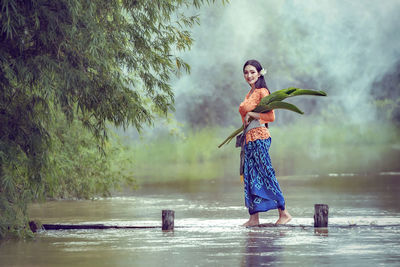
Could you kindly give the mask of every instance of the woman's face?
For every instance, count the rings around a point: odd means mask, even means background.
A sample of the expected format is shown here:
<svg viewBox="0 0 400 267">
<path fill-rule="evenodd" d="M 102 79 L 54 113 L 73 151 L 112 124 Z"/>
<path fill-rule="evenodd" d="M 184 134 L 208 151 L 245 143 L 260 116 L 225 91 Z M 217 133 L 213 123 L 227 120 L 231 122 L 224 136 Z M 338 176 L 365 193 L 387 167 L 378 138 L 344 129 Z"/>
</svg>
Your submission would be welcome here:
<svg viewBox="0 0 400 267">
<path fill-rule="evenodd" d="M 250 86 L 254 84 L 258 79 L 260 76 L 259 72 L 257 70 L 254 66 L 250 65 L 247 65 L 244 69 L 244 77 L 247 82 Z"/>
</svg>

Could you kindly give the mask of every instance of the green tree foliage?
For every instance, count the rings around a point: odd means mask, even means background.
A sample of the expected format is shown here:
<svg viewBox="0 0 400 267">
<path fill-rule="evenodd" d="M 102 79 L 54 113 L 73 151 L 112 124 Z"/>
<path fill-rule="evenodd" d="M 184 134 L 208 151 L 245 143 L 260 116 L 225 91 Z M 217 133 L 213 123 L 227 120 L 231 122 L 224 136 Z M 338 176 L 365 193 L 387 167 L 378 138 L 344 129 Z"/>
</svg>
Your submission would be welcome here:
<svg viewBox="0 0 400 267">
<path fill-rule="evenodd" d="M 400 126 L 400 59 L 391 71 L 387 73 L 382 77 L 374 82 L 373 86 L 372 95 L 378 114 L 378 118 L 383 119 L 387 119 L 398 127 Z"/>
<path fill-rule="evenodd" d="M 0 224 L 0 237 L 9 231 L 20 232 L 26 224 L 26 202 L 45 196 L 49 186 L 63 184 L 46 181 L 50 172 L 49 156 L 55 138 L 63 139 L 53 128 L 63 112 L 69 123 L 77 120 L 92 133 L 103 148 L 107 138 L 107 123 L 125 127 L 132 124 L 139 130 L 143 124 L 151 124 L 155 113 L 165 113 L 173 108 L 173 93 L 169 84 L 170 77 L 184 70 L 189 71 L 189 66 L 176 55 L 180 50 L 188 49 L 193 41 L 187 29 L 198 22 L 198 16 L 187 16 L 183 11 L 192 6 L 199 8 L 205 0 L 134 1 L 116 0 L 112 1 L 104 0 L 87 1 L 81 0 L 37 1 L 0 0 L 1 31 L 0 36 Z M 93 183 L 87 185 L 83 183 L 65 190 L 78 196 L 86 196 L 84 192 L 106 192 L 107 190 L 88 189 Z M 64 162 L 63 168 L 67 171 L 86 178 L 77 168 Z M 96 158 L 81 149 L 74 152 L 95 162 Z M 60 191 L 55 195 L 62 195 L 62 190 L 53 188 L 51 192 Z"/>
<path fill-rule="evenodd" d="M 121 184 L 135 185 L 133 178 L 133 172 L 128 172 L 124 169 L 134 164 L 131 158 L 128 154 L 124 156 L 124 152 L 127 148 L 123 146 L 116 135 L 112 135 L 102 147 L 106 155 L 100 154 L 98 145 L 92 134 L 87 129 L 83 128 L 82 124 L 78 119 L 69 124 L 64 116 L 60 115 L 51 130 L 52 140 L 52 145 L 49 154 L 49 164 L 52 167 L 47 171 L 43 181 L 44 191 L 44 196 L 48 198 L 83 198 L 88 199 L 98 195 L 103 196 L 110 196 L 113 189 L 120 189 Z"/>
</svg>

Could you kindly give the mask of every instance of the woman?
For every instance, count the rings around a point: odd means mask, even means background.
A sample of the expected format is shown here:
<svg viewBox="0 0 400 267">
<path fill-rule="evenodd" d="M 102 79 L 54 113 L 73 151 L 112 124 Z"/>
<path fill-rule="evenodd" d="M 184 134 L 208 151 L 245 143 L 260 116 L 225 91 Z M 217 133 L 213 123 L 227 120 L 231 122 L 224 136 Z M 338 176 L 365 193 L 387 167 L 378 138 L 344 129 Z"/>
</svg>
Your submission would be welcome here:
<svg viewBox="0 0 400 267">
<path fill-rule="evenodd" d="M 271 160 L 268 152 L 271 143 L 271 139 L 267 123 L 274 121 L 275 115 L 273 110 L 266 113 L 256 113 L 252 111 L 258 104 L 262 98 L 270 93 L 264 78 L 265 71 L 257 60 L 250 60 L 245 63 L 243 68 L 244 78 L 251 88 L 244 100 L 240 105 L 239 109 L 245 129 L 244 134 L 244 139 L 242 145 L 242 149 L 244 149 L 244 162 L 242 170 L 243 174 L 245 199 L 245 205 L 249 209 L 250 219 L 242 226 L 253 226 L 259 224 L 259 212 L 264 212 L 273 209 L 278 209 L 279 213 L 279 218 L 275 224 L 285 224 L 291 220 L 291 216 L 285 208 L 285 203 L 283 195 L 275 176 L 275 172 L 271 164 Z"/>
</svg>

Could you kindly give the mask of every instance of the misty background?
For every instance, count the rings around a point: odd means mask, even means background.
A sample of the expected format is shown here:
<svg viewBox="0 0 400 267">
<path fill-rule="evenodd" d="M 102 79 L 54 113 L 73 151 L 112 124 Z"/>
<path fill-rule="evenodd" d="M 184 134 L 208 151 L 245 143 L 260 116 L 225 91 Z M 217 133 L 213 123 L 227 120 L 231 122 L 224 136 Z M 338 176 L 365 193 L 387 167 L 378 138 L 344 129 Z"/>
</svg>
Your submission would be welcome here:
<svg viewBox="0 0 400 267">
<path fill-rule="evenodd" d="M 267 71 L 266 81 L 271 92 L 291 86 L 326 91 L 329 97 L 314 97 L 304 96 L 287 100 L 305 111 L 304 116 L 283 110 L 276 111 L 276 120 L 269 125 L 272 137 L 271 158 L 278 175 L 361 173 L 377 173 L 399 171 L 400 141 L 400 31 L 400 2 L 395 0 L 375 1 L 364 0 L 352 1 L 284 1 L 268 0 L 246 1 L 233 0 L 228 4 L 217 3 L 195 11 L 200 14 L 200 25 L 194 28 L 193 35 L 195 42 L 191 50 L 181 55 L 191 65 L 191 73 L 176 78 L 172 84 L 175 91 L 176 110 L 167 117 L 156 120 L 154 127 L 146 128 L 140 136 L 132 129 L 119 133 L 133 149 L 134 171 L 139 179 L 172 179 L 177 177 L 196 178 L 212 178 L 237 176 L 239 152 L 232 143 L 218 149 L 217 145 L 235 129 L 242 124 L 237 108 L 250 88 L 243 78 L 242 67 L 247 59 L 257 59 Z M 155 172 L 153 165 L 165 170 L 162 174 Z"/>
</svg>

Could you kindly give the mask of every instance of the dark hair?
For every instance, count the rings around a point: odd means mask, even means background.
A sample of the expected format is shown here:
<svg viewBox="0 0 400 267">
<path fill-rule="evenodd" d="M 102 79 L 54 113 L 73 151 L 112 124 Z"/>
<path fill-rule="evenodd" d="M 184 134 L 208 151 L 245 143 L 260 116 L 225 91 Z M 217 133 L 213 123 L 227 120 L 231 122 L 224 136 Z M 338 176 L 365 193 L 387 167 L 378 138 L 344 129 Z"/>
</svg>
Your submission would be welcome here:
<svg viewBox="0 0 400 267">
<path fill-rule="evenodd" d="M 259 73 L 262 69 L 262 67 L 260 63 L 256 60 L 247 60 L 243 67 L 243 73 L 244 71 L 246 66 L 249 65 L 250 65 L 256 68 L 256 69 Z M 261 75 L 258 79 L 255 84 L 255 88 L 265 88 L 268 90 L 269 94 L 270 92 L 269 88 L 268 88 L 263 75 Z"/>
</svg>

